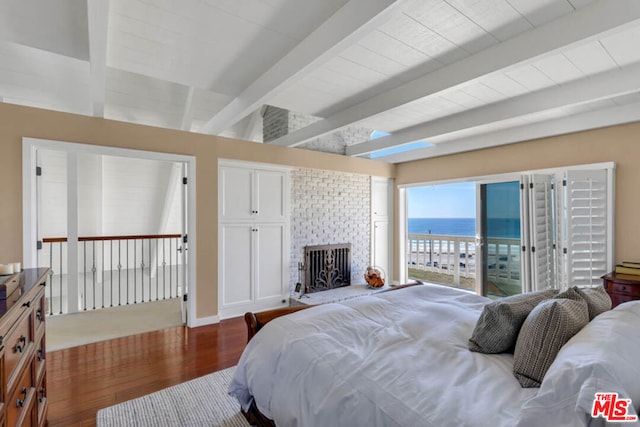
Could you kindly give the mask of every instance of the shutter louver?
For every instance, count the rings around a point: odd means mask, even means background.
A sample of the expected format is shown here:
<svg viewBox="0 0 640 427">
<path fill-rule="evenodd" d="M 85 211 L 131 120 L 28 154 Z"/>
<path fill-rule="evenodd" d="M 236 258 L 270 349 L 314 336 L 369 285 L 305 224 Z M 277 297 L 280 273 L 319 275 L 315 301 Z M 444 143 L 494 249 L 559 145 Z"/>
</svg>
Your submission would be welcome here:
<svg viewBox="0 0 640 427">
<path fill-rule="evenodd" d="M 541 290 L 553 288 L 555 284 L 554 276 L 553 225 L 552 179 L 550 175 L 532 175 L 529 197 L 530 214 L 529 218 L 530 222 L 531 266 L 531 290 Z"/>
<path fill-rule="evenodd" d="M 607 193 L 607 175 L 605 170 L 576 170 L 566 172 L 566 219 L 565 226 L 567 255 L 566 256 L 566 268 L 567 286 L 601 286 L 601 276 L 607 273 L 607 250 L 608 246 L 607 235 L 608 224 Z"/>
</svg>

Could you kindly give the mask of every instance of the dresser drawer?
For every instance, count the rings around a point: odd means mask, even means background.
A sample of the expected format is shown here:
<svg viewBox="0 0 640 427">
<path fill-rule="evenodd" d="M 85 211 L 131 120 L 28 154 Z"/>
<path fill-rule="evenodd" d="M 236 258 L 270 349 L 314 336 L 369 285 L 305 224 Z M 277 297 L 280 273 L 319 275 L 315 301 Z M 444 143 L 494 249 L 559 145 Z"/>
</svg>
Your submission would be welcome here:
<svg viewBox="0 0 640 427">
<path fill-rule="evenodd" d="M 38 384 L 35 395 L 36 401 L 37 425 L 42 427 L 45 423 L 48 403 L 47 399 L 46 380 L 46 375 Z"/>
<path fill-rule="evenodd" d="M 45 331 L 45 310 L 46 312 L 45 303 L 45 298 L 43 294 L 41 297 L 37 298 L 34 302 L 35 306 L 34 315 L 35 316 L 34 321 L 36 336 L 37 337 L 41 336 Z"/>
<path fill-rule="evenodd" d="M 616 293 L 622 293 L 640 295 L 640 285 L 635 285 L 623 283 L 610 282 L 608 283 L 610 291 Z"/>
<path fill-rule="evenodd" d="M 33 398 L 36 391 L 32 385 L 31 369 L 26 369 L 17 382 L 13 393 L 6 403 L 7 408 L 6 419 L 8 426 L 29 425 L 33 425 Z"/>
<path fill-rule="evenodd" d="M 34 362 L 35 372 L 36 378 L 36 382 L 40 380 L 44 374 L 46 368 L 45 367 L 46 352 L 45 347 L 45 336 L 42 336 L 39 342 L 36 343 Z"/>
<path fill-rule="evenodd" d="M 16 380 L 17 370 L 21 363 L 27 363 L 26 358 L 32 347 L 33 339 L 31 333 L 31 315 L 25 315 L 18 321 L 16 325 L 7 336 L 4 342 L 5 347 L 4 351 L 5 355 L 5 379 L 8 389 L 12 389 L 12 385 Z"/>
</svg>

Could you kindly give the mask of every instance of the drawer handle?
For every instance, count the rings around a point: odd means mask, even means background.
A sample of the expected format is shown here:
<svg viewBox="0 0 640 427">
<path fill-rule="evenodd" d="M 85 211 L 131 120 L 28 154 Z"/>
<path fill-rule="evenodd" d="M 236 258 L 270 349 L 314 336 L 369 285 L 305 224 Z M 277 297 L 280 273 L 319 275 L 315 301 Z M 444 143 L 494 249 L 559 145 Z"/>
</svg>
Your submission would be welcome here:
<svg viewBox="0 0 640 427">
<path fill-rule="evenodd" d="M 624 291 L 628 288 L 624 285 L 622 286 L 620 286 L 620 290 L 623 291 Z"/>
<path fill-rule="evenodd" d="M 24 303 L 23 302 L 22 307 L 26 307 L 29 308 L 31 303 L 31 301 L 28 301 Z"/>
<path fill-rule="evenodd" d="M 36 317 L 38 321 L 41 321 L 42 319 L 42 310 L 40 309 L 39 308 L 36 312 Z"/>
<path fill-rule="evenodd" d="M 26 344 L 26 339 L 22 334 L 18 340 L 18 343 L 16 344 L 14 348 L 16 352 L 18 352 L 22 353 Z M 22 342 L 22 346 L 21 344 Z"/>
<path fill-rule="evenodd" d="M 25 387 L 23 387 L 21 391 L 21 392 L 23 395 L 24 396 L 23 399 L 17 399 L 16 403 L 16 407 L 23 407 L 26 399 L 27 393 L 27 388 Z"/>
<path fill-rule="evenodd" d="M 3 343 L 4 337 L 2 336 L 0 336 L 0 347 Z"/>
<path fill-rule="evenodd" d="M 42 349 L 43 348 L 39 348 L 37 354 L 38 352 L 37 358 L 40 363 L 44 358 L 44 353 Z"/>
<path fill-rule="evenodd" d="M 43 387 L 41 387 L 39 391 L 40 395 L 41 395 L 38 399 L 41 404 L 46 398 L 45 393 L 45 388 Z"/>
</svg>

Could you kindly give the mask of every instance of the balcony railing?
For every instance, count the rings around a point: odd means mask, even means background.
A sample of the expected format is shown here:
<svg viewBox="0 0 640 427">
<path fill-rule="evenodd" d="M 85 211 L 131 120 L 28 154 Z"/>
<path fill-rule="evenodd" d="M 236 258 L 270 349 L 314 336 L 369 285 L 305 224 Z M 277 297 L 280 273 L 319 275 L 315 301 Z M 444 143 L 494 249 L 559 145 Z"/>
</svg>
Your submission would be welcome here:
<svg viewBox="0 0 640 427">
<path fill-rule="evenodd" d="M 477 260 L 476 241 L 475 237 L 469 236 L 436 235 L 428 234 L 409 234 L 407 241 L 408 267 L 412 269 L 434 272 L 453 276 L 453 285 L 460 286 L 460 277 L 475 278 L 480 264 Z M 496 238 L 488 238 L 485 249 L 487 253 L 487 281 L 500 285 L 513 285 L 518 286 L 520 282 L 520 239 Z"/>
<path fill-rule="evenodd" d="M 67 238 L 44 238 L 42 249 L 39 253 L 39 265 L 51 268 L 50 279 L 47 285 L 48 313 L 52 315 L 84 310 L 91 310 L 175 298 L 181 296 L 183 287 L 182 280 L 182 236 L 178 234 L 159 235 L 78 237 L 78 263 L 77 292 L 69 292 L 69 275 L 67 269 Z M 70 300 L 74 295 L 79 295 L 77 300 Z M 77 310 L 70 309 L 75 305 Z"/>
</svg>

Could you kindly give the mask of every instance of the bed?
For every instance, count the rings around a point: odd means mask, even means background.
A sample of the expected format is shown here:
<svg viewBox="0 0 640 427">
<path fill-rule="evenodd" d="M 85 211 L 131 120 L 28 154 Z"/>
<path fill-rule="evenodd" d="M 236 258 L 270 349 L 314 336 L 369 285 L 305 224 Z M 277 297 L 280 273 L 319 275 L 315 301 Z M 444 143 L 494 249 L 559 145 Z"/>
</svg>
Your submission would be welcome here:
<svg viewBox="0 0 640 427">
<path fill-rule="evenodd" d="M 604 419 L 590 417 L 595 392 L 617 392 L 621 398 L 630 398 L 634 405 L 628 415 L 633 416 L 640 402 L 640 375 L 637 365 L 640 349 L 640 301 L 625 303 L 596 317 L 564 345 L 551 365 L 539 388 L 523 388 L 513 375 L 514 357 L 511 353 L 485 354 L 469 351 L 469 339 L 485 306 L 491 299 L 439 285 L 419 285 L 338 303 L 321 305 L 306 309 L 292 308 L 287 316 L 270 313 L 260 321 L 266 324 L 250 340 L 242 355 L 228 391 L 237 398 L 244 413 L 258 415 L 254 423 L 273 423 L 279 427 L 298 426 L 529 426 L 552 425 L 582 426 L 604 423 Z M 256 326 L 256 318 L 248 314 L 249 324 Z"/>
</svg>

